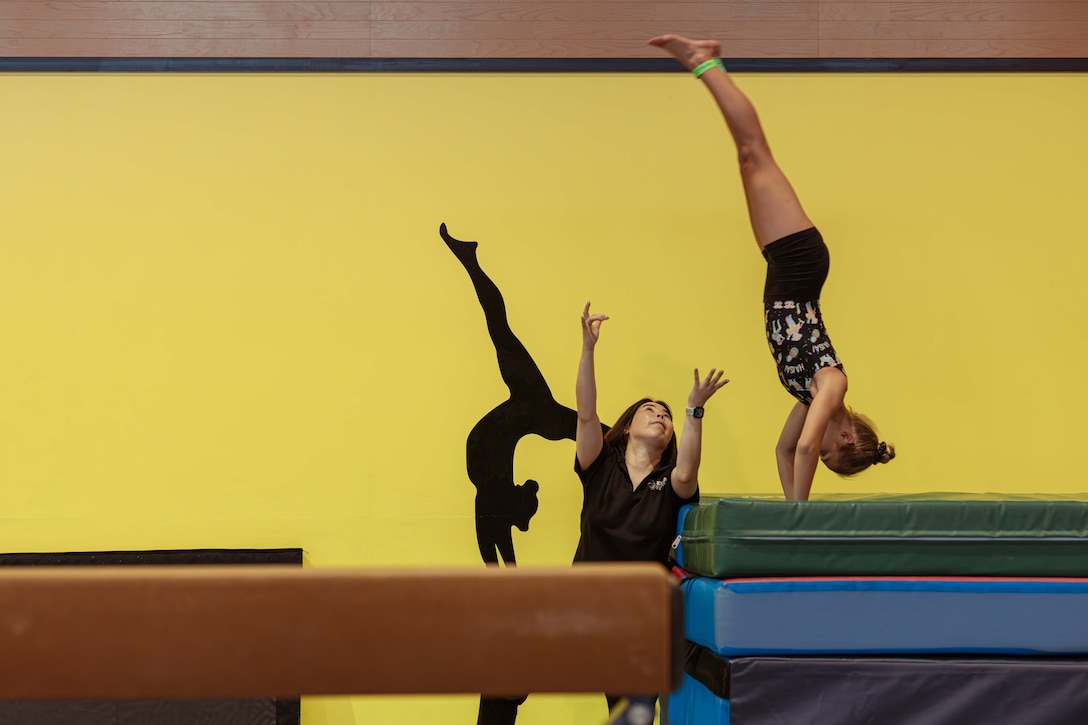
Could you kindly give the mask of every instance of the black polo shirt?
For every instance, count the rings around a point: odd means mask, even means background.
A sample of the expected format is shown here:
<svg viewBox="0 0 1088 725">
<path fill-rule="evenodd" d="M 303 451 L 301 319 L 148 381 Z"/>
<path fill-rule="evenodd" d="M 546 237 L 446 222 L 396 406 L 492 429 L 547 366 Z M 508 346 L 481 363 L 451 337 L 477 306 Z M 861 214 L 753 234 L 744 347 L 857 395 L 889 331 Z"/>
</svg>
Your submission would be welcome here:
<svg viewBox="0 0 1088 725">
<path fill-rule="evenodd" d="M 596 460 L 584 471 L 575 458 L 575 469 L 583 485 L 584 498 L 581 516 L 581 534 L 574 562 L 626 561 L 653 561 L 666 565 L 671 544 L 675 537 L 679 510 L 685 504 L 698 502 L 698 491 L 689 499 L 682 499 L 674 492 L 671 482 L 674 464 L 660 466 L 634 488 L 623 455 L 605 442 Z"/>
</svg>

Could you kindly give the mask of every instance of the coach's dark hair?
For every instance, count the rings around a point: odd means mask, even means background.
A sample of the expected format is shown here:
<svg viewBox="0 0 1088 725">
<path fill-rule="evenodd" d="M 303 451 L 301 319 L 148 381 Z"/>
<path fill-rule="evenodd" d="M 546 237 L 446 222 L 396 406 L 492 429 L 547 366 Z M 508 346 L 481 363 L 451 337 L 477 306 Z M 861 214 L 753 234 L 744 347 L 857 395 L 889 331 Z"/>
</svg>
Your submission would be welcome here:
<svg viewBox="0 0 1088 725">
<path fill-rule="evenodd" d="M 643 398 L 627 408 L 619 417 L 615 423 L 607 432 L 604 437 L 604 442 L 617 450 L 622 454 L 626 451 L 630 426 L 635 414 L 640 407 L 647 403 L 655 403 L 664 407 L 670 418 L 673 418 L 671 409 L 665 402 L 648 398 Z M 658 465 L 674 465 L 677 457 L 677 440 L 674 428 L 672 437 L 667 446 Z"/>
</svg>

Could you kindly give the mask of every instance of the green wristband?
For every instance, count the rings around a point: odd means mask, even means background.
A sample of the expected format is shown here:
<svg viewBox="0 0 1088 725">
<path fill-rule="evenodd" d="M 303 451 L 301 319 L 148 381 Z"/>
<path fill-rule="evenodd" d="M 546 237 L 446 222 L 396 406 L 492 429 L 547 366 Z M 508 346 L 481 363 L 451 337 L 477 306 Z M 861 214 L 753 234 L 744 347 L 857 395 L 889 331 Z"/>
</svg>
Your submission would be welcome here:
<svg viewBox="0 0 1088 725">
<path fill-rule="evenodd" d="M 717 67 L 724 73 L 726 70 L 721 59 L 717 57 L 714 57 L 704 62 L 695 67 L 692 71 L 695 77 L 698 78 L 712 68 Z"/>
</svg>

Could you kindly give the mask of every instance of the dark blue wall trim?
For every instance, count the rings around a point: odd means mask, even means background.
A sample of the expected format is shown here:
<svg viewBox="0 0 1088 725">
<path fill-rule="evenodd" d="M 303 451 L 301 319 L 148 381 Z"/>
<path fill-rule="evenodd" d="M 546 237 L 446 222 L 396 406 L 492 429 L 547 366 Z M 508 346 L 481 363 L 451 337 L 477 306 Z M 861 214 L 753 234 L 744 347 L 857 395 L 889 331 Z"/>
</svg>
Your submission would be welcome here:
<svg viewBox="0 0 1088 725">
<path fill-rule="evenodd" d="M 235 73 L 270 72 L 283 73 L 306 72 L 411 72 L 566 73 L 659 73 L 682 72 L 681 66 L 670 58 L 642 58 L 636 59 L 516 58 L 463 59 L 459 58 L 412 59 L 356 58 L 114 58 L 38 57 L 34 58 L 0 57 L 0 72 L 212 72 Z M 727 59 L 727 69 L 737 72 L 847 72 L 870 73 L 885 72 L 908 73 L 956 72 L 1088 72 L 1088 58 L 913 58 L 891 59 Z"/>
</svg>

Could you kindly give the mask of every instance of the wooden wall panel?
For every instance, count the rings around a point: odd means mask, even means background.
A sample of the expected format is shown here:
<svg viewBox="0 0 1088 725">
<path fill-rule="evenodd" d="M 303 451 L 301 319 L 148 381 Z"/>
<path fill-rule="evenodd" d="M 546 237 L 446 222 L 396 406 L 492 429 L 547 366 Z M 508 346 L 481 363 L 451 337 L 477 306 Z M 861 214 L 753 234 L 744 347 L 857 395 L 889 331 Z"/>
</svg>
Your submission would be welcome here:
<svg viewBox="0 0 1088 725">
<path fill-rule="evenodd" d="M 967 21 L 981 24 L 987 22 L 1000 21 L 1024 23 L 1063 21 L 1088 21 L 1088 2 L 1007 3 L 995 2 L 913 2 L 820 2 L 819 7 L 819 21 L 886 21 L 933 22 L 941 23 Z"/>
<path fill-rule="evenodd" d="M 24 58 L 43 57 L 144 58 L 160 57 L 173 58 L 191 57 L 212 58 L 251 58 L 372 57 L 371 40 L 307 40 L 303 42 L 296 38 L 264 39 L 151 38 L 130 38 L 122 40 L 115 38 L 5 38 L 0 38 L 0 56 Z"/>
<path fill-rule="evenodd" d="M 372 42 L 371 57 L 398 58 L 596 58 L 632 58 L 646 56 L 644 40 L 618 41 L 530 41 L 485 39 L 471 40 L 424 41 L 391 39 L 377 39 Z M 730 54 L 734 57 L 768 58 L 819 57 L 819 40 L 813 37 L 807 40 L 785 39 L 761 40 L 742 40 L 730 43 Z"/>
<path fill-rule="evenodd" d="M 816 20 L 818 3 L 793 0 L 765 0 L 759 3 L 749 0 L 745 2 L 693 2 L 687 3 L 649 2 L 542 2 L 538 3 L 494 2 L 459 3 L 441 2 L 381 2 L 373 4 L 371 19 L 394 21 L 449 21 L 460 20 L 533 22 L 552 21 L 585 23 L 597 25 L 624 22 L 664 23 L 706 24 L 726 21 L 777 20 Z"/>
<path fill-rule="evenodd" d="M 405 2 L 304 2 L 281 0 L 163 0 L 63 2 L 0 1 L 0 56 L 148 57 L 563 58 L 617 58 L 662 57 L 644 41 L 664 31 L 722 39 L 727 57 L 761 58 L 986 57 L 1088 58 L 1088 0 L 1027 0 L 1019 2 L 968 0 L 957 2 L 863 2 L 776 0 L 737 2 L 596 2 L 589 0 L 525 2 L 498 0 Z"/>
<path fill-rule="evenodd" d="M 370 20 L 370 2 L 270 2 L 214 0 L 193 1 L 153 0 L 122 2 L 103 0 L 84 2 L 48 2 L 20 0 L 15 2 L 0 2 L 0 20 L 102 20 L 125 21 L 150 20 L 256 20 L 261 21 Z"/>
<path fill-rule="evenodd" d="M 871 38 L 854 39 L 821 40 L 821 57 L 832 58 L 1087 58 L 1084 40 L 1010 41 L 947 39 L 943 40 L 922 39 L 918 40 L 886 40 Z"/>
<path fill-rule="evenodd" d="M 525 23 L 504 22 L 500 23 L 444 22 L 373 22 L 371 37 L 375 40 L 453 40 L 470 39 L 493 40 L 534 40 L 543 43 L 589 42 L 604 45 L 624 43 L 635 44 L 641 52 L 646 48 L 646 39 L 655 35 L 653 23 L 617 23 L 601 26 L 588 26 L 583 24 L 551 22 Z M 702 26 L 702 31 L 725 42 L 732 40 L 811 39 L 817 37 L 818 27 L 816 22 L 784 22 L 742 22 Z M 681 28 L 681 32 L 692 33 L 697 28 Z"/>
</svg>

